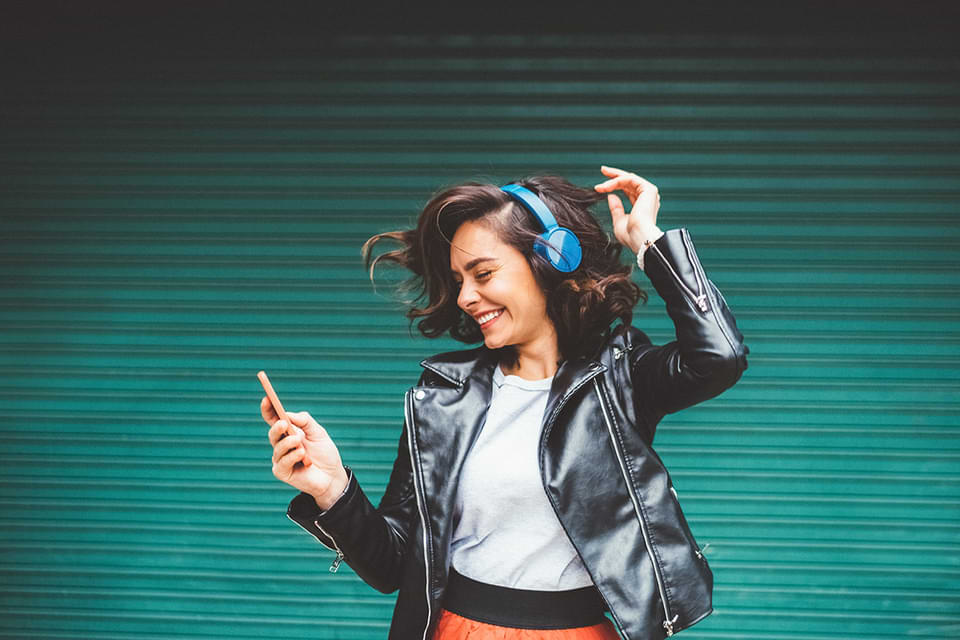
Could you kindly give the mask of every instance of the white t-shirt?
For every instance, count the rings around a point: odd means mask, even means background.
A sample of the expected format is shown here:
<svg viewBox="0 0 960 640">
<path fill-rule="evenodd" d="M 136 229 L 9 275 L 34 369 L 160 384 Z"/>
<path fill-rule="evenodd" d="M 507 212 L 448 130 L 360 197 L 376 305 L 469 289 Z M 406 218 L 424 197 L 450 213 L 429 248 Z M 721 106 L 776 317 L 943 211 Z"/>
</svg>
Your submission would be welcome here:
<svg viewBox="0 0 960 640">
<path fill-rule="evenodd" d="M 451 551 L 451 564 L 460 574 L 485 583 L 514 588 L 550 591 L 576 589 L 594 584 L 563 529 L 545 493 L 539 472 L 538 451 L 541 424 L 553 377 L 529 381 L 514 375 L 504 375 L 498 364 L 494 369 L 491 403 L 478 439 L 466 458 L 459 481 Z"/>
</svg>

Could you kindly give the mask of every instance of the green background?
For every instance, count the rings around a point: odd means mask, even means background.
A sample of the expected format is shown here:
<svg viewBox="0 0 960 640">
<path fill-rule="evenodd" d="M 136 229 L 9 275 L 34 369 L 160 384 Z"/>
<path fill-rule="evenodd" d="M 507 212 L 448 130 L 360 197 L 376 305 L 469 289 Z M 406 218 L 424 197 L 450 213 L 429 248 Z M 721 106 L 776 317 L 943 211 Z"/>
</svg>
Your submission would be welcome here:
<svg viewBox="0 0 960 640">
<path fill-rule="evenodd" d="M 284 516 L 295 490 L 273 478 L 256 371 L 267 370 L 288 410 L 307 410 L 327 428 L 375 504 L 385 488 L 403 418 L 402 394 L 419 377 L 421 357 L 468 345 L 413 336 L 389 285 L 404 275 L 385 268 L 374 291 L 360 260 L 360 244 L 374 233 L 410 227 L 433 192 L 463 180 L 505 181 L 538 172 L 556 173 L 586 187 L 602 181 L 601 163 L 637 172 L 660 187 L 660 228 L 688 228 L 707 274 L 723 292 L 751 349 L 748 370 L 733 390 L 661 422 L 655 445 L 672 472 L 681 503 L 715 573 L 714 614 L 683 633 L 685 638 L 799 640 L 957 637 L 960 632 L 960 477 L 958 260 L 960 174 L 960 65 L 949 38 L 934 30 L 880 37 L 864 30 L 781 33 L 682 28 L 682 21 L 627 37 L 594 31 L 509 33 L 302 31 L 293 27 L 260 40 L 248 15 L 248 31 L 159 30 L 150 37 L 85 30 L 73 50 L 50 34 L 77 34 L 65 18 L 35 47 L 24 37 L 13 58 L 2 115 L 0 277 L 0 638 L 385 638 L 395 598 L 367 587 L 346 564 L 329 574 L 333 555 Z M 633 321 L 659 345 L 675 338 L 670 318 L 643 273 L 634 277 L 652 296 Z"/>
</svg>

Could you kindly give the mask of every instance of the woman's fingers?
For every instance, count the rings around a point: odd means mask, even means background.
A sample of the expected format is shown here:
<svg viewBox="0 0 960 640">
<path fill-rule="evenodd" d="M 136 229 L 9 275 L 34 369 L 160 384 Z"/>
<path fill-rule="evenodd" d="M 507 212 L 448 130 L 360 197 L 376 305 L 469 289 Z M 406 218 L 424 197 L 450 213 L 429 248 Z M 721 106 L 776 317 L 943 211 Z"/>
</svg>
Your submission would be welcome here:
<svg viewBox="0 0 960 640">
<path fill-rule="evenodd" d="M 611 193 L 607 197 L 609 207 L 611 212 L 614 234 L 618 241 L 622 243 L 627 243 L 626 231 L 627 223 L 625 209 L 619 196 L 615 194 Z"/>
<path fill-rule="evenodd" d="M 285 425 L 282 421 L 275 421 L 268 432 L 268 439 L 271 446 L 275 446 L 283 436 L 286 430 Z"/>
<path fill-rule="evenodd" d="M 298 412 L 287 412 L 293 427 L 301 431 L 312 441 L 319 441 L 327 434 L 326 430 L 306 411 Z"/>
<path fill-rule="evenodd" d="M 601 166 L 601 171 L 609 175 L 615 175 L 611 179 L 595 185 L 595 190 L 602 192 L 608 192 L 607 197 L 608 205 L 611 212 L 615 234 L 622 243 L 623 229 L 627 223 L 625 219 L 626 212 L 620 197 L 612 192 L 619 189 L 626 192 L 632 206 L 636 201 L 643 189 L 642 184 L 639 180 L 639 176 L 613 167 Z"/>
<path fill-rule="evenodd" d="M 606 191 L 619 188 L 626 186 L 641 190 L 650 188 L 656 190 L 655 185 L 637 174 L 610 167 L 601 166 L 601 171 L 612 177 L 609 179 L 596 185 L 595 189 L 599 191 Z"/>
<path fill-rule="evenodd" d="M 296 447 L 287 452 L 278 459 L 274 459 L 273 473 L 278 479 L 285 480 L 291 476 L 294 465 L 298 462 L 302 460 L 305 454 L 305 450 L 301 447 Z"/>
<path fill-rule="evenodd" d="M 288 417 L 292 424 L 292 432 L 295 433 L 304 440 L 317 440 L 322 436 L 323 429 L 317 425 L 308 412 L 303 411 L 299 412 L 288 412 Z M 313 460 L 309 457 L 304 458 L 304 466 L 310 466 Z"/>
<path fill-rule="evenodd" d="M 652 184 L 644 178 L 634 173 L 611 167 L 601 166 L 601 171 L 606 175 L 612 176 L 608 181 L 624 178 L 637 180 L 638 181 L 652 186 Z"/>
<path fill-rule="evenodd" d="M 601 165 L 601 171 L 606 174 L 611 175 L 621 175 L 628 174 L 629 172 L 613 167 L 608 166 L 604 165 Z"/>
<path fill-rule="evenodd" d="M 273 459 L 274 462 L 278 462 L 282 457 L 292 449 L 302 446 L 299 436 L 295 435 L 291 435 L 282 439 L 274 446 Z"/>
<path fill-rule="evenodd" d="M 261 401 L 260 406 L 261 414 L 264 420 L 267 424 L 272 425 L 279 417 L 273 407 L 267 396 L 264 396 Z"/>
<path fill-rule="evenodd" d="M 612 217 L 614 234 L 618 241 L 631 248 L 639 247 L 643 238 L 649 236 L 651 228 L 655 228 L 657 212 L 660 206 L 660 195 L 657 186 L 636 174 L 612 167 L 602 166 L 600 170 L 611 178 L 594 186 L 597 192 L 606 192 Z M 619 190 L 625 191 L 632 207 L 629 217 L 625 212 L 623 203 L 615 192 Z"/>
<path fill-rule="evenodd" d="M 651 183 L 637 176 L 632 176 L 619 177 L 606 181 L 595 186 L 595 190 L 602 192 L 618 190 L 622 190 L 629 195 L 634 202 L 645 190 L 649 189 L 656 190 L 656 187 Z"/>
<path fill-rule="evenodd" d="M 626 215 L 624 207 L 620 198 L 618 195 L 612 193 L 607 195 L 608 205 L 610 209 L 615 228 L 619 225 L 621 219 Z"/>
<path fill-rule="evenodd" d="M 291 429 L 290 425 L 285 421 L 281 420 L 277 420 L 268 432 L 268 438 L 272 446 L 274 446 L 287 435 L 291 433 L 295 433 L 299 435 L 300 431 L 295 428 Z"/>
<path fill-rule="evenodd" d="M 294 425 L 289 425 L 286 421 L 277 420 L 268 432 L 268 438 L 271 444 L 274 448 L 274 461 L 276 462 L 279 456 L 277 449 L 280 442 L 284 443 L 283 450 L 287 450 L 287 445 L 297 445 L 306 446 L 305 440 L 306 436 L 303 430 Z M 304 466 L 310 466 L 313 460 L 308 456 L 304 458 Z"/>
</svg>

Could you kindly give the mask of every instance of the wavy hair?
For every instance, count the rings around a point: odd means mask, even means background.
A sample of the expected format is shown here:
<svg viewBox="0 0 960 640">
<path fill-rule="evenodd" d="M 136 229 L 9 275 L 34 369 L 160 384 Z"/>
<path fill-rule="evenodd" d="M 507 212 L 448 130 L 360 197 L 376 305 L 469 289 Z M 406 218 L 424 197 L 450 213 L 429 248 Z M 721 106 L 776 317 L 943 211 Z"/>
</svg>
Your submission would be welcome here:
<svg viewBox="0 0 960 640">
<path fill-rule="evenodd" d="M 559 349 L 564 359 L 590 355 L 609 336 L 612 321 L 619 318 L 624 325 L 630 325 L 634 306 L 642 299 L 646 305 L 648 294 L 630 278 L 634 267 L 619 260 L 623 245 L 601 227 L 588 208 L 606 198 L 605 194 L 576 186 L 559 176 L 536 175 L 514 181 L 537 194 L 548 206 L 560 226 L 567 227 L 578 236 L 582 249 L 582 262 L 573 272 L 561 273 L 533 250 L 534 240 L 542 231 L 540 224 L 529 211 L 496 185 L 471 181 L 446 188 L 434 194 L 419 215 L 416 228 L 375 234 L 364 242 L 361 252 L 372 283 L 376 265 L 381 261 L 393 262 L 409 270 L 413 275 L 399 286 L 403 292 L 416 292 L 414 299 L 405 301 L 411 326 L 415 320 L 422 335 L 431 339 L 449 333 L 452 338 L 468 344 L 483 341 L 483 335 L 476 321 L 457 305 L 459 290 L 450 271 L 450 242 L 459 226 L 466 221 L 477 221 L 488 226 L 502 242 L 512 246 L 523 254 L 538 285 L 545 294 L 547 314 L 557 332 Z M 400 248 L 372 257 L 373 246 L 381 240 L 392 240 L 400 243 Z M 501 361 L 513 367 L 517 362 L 516 349 L 508 346 L 501 349 Z"/>
</svg>

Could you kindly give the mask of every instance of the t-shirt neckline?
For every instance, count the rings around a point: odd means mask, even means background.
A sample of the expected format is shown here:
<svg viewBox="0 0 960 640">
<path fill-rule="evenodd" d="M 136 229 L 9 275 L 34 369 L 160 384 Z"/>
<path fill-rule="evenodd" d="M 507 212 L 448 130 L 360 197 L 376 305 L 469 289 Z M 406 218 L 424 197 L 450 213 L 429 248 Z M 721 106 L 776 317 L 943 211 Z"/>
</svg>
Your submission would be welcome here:
<svg viewBox="0 0 960 640">
<path fill-rule="evenodd" d="M 499 387 L 505 384 L 527 390 L 550 390 L 554 376 L 535 380 L 529 380 L 513 374 L 504 374 L 499 363 L 494 368 L 493 379 L 497 386 Z"/>
</svg>

